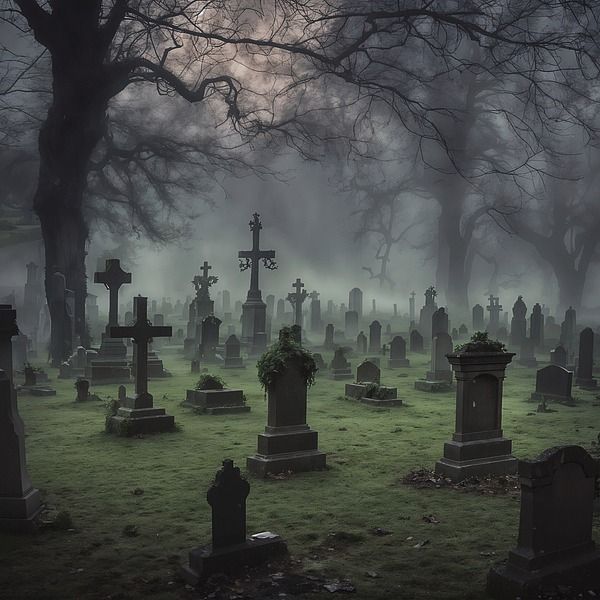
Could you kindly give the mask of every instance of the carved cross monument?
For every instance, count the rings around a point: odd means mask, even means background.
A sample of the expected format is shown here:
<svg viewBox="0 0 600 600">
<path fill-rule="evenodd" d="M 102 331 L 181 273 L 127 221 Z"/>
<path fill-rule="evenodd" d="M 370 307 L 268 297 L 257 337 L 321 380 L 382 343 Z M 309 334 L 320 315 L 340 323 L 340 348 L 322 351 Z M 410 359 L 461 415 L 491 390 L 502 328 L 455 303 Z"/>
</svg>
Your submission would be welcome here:
<svg viewBox="0 0 600 600">
<path fill-rule="evenodd" d="M 254 343 L 255 335 L 266 332 L 266 306 L 262 300 L 259 284 L 259 262 L 263 260 L 263 266 L 269 270 L 274 270 L 278 267 L 275 261 L 275 250 L 260 250 L 260 232 L 262 225 L 258 213 L 254 213 L 252 219 L 249 224 L 253 239 L 252 250 L 238 252 L 240 271 L 251 270 L 250 288 L 247 295 L 247 299 L 242 308 L 242 341 Z"/>
<path fill-rule="evenodd" d="M 301 289 L 305 287 L 300 278 L 297 278 L 295 282 L 291 285 L 296 291 L 287 294 L 287 300 L 291 303 L 295 310 L 295 317 L 294 324 L 302 328 L 302 307 L 304 302 L 308 295 L 306 290 Z"/>
<path fill-rule="evenodd" d="M 109 321 L 106 329 L 108 334 L 111 327 L 118 326 L 118 304 L 119 290 L 122 285 L 131 283 L 132 279 L 131 273 L 127 273 L 121 268 L 119 259 L 108 259 L 106 262 L 105 272 L 94 272 L 94 283 L 103 283 L 109 291 Z"/>
</svg>

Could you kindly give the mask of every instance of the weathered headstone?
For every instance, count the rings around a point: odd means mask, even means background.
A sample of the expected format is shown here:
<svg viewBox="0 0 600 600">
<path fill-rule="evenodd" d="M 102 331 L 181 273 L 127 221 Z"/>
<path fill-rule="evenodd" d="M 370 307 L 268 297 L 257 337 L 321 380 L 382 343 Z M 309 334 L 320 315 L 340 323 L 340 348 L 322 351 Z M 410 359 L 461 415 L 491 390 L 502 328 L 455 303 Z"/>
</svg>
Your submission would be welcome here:
<svg viewBox="0 0 600 600">
<path fill-rule="evenodd" d="M 349 292 L 348 311 L 355 311 L 358 315 L 358 319 L 362 318 L 363 310 L 363 292 L 358 288 L 354 288 Z"/>
<path fill-rule="evenodd" d="M 153 407 L 153 397 L 148 391 L 148 347 L 153 337 L 172 337 L 172 330 L 171 326 L 154 327 L 150 324 L 147 314 L 147 298 L 138 296 L 134 298 L 134 309 L 136 320 L 132 326 L 124 327 L 111 327 L 110 335 L 114 337 L 125 337 L 132 338 L 136 349 L 135 374 L 135 396 L 131 398 L 124 398 L 116 414 L 108 419 L 107 428 L 110 432 L 125 436 L 168 431 L 174 429 L 174 417 L 167 415 L 165 410 Z"/>
<path fill-rule="evenodd" d="M 246 502 L 250 489 L 249 483 L 242 477 L 239 468 L 234 466 L 233 461 L 225 460 L 207 494 L 207 500 L 212 510 L 212 544 L 196 548 L 189 553 L 189 563 L 182 568 L 183 580 L 194 586 L 211 575 L 217 573 L 234 574 L 243 567 L 254 566 L 273 558 L 287 553 L 286 543 L 279 536 L 270 532 L 264 532 L 247 537 L 246 516 Z"/>
<path fill-rule="evenodd" d="M 500 314 L 503 308 L 502 305 L 500 305 L 498 297 L 491 295 L 489 297 L 489 303 L 486 309 L 489 313 L 489 321 L 486 329 L 491 336 L 497 335 L 498 330 L 500 326 Z"/>
<path fill-rule="evenodd" d="M 346 311 L 344 314 L 344 320 L 345 334 L 346 338 L 351 340 L 355 339 L 358 333 L 359 321 L 358 313 L 355 311 Z"/>
<path fill-rule="evenodd" d="M 518 467 L 521 489 L 521 501 L 520 520 L 517 547 L 509 552 L 507 562 L 493 566 L 488 574 L 487 593 L 496 600 L 512 600 L 517 597 L 523 600 L 531 600 L 547 596 L 548 592 L 556 593 L 567 592 L 569 598 L 584 598 L 588 591 L 600 589 L 600 554 L 592 538 L 595 488 L 599 472 L 598 463 L 580 446 L 561 446 L 546 450 L 535 460 L 519 460 Z"/>
<path fill-rule="evenodd" d="M 432 317 L 437 308 L 435 300 L 437 293 L 434 287 L 432 286 L 425 291 L 425 304 L 420 311 L 419 326 L 419 330 L 423 335 L 429 339 L 431 338 Z"/>
<path fill-rule="evenodd" d="M 229 369 L 241 369 L 245 367 L 241 354 L 241 345 L 239 340 L 234 334 L 228 337 L 225 343 L 225 355 L 224 368 Z"/>
<path fill-rule="evenodd" d="M 483 331 L 485 327 L 484 318 L 484 309 L 480 304 L 476 304 L 472 310 L 472 325 L 473 331 Z"/>
<path fill-rule="evenodd" d="M 381 329 L 382 327 L 379 321 L 375 320 L 369 325 L 369 353 L 379 353 L 381 349 Z"/>
<path fill-rule="evenodd" d="M 527 322 L 526 318 L 527 308 L 520 294 L 512 309 L 513 315 L 511 322 L 510 342 L 512 346 L 516 348 L 520 347 L 523 341 L 527 336 Z"/>
<path fill-rule="evenodd" d="M 530 318 L 530 337 L 532 340 L 534 348 L 539 348 L 543 346 L 544 342 L 544 316 L 542 312 L 542 308 L 540 304 L 536 303 L 533 308 Z"/>
<path fill-rule="evenodd" d="M 345 357 L 343 347 L 337 347 L 334 353 L 334 356 L 330 364 L 330 377 L 335 380 L 351 379 L 352 377 L 351 366 Z"/>
<path fill-rule="evenodd" d="M 89 390 L 90 383 L 88 380 L 80 378 L 75 382 L 76 394 L 76 402 L 85 402 L 90 399 Z"/>
<path fill-rule="evenodd" d="M 506 368 L 515 354 L 504 352 L 467 352 L 449 354 L 447 359 L 455 372 L 457 384 L 456 393 L 456 424 L 452 440 L 444 444 L 444 456 L 436 464 L 435 471 L 457 482 L 472 476 L 481 476 L 489 473 L 510 474 L 516 471 L 517 461 L 511 454 L 512 444 L 511 440 L 504 438 L 502 430 L 502 391 Z"/>
<path fill-rule="evenodd" d="M 303 312 L 302 308 L 304 302 L 308 296 L 308 292 L 304 289 L 304 283 L 298 277 L 292 285 L 294 292 L 288 293 L 287 298 L 294 310 L 294 324 L 302 328 L 303 324 Z"/>
<path fill-rule="evenodd" d="M 448 315 L 444 307 L 441 307 L 433 313 L 432 317 L 431 326 L 432 338 L 441 333 L 449 334 L 449 326 Z"/>
<path fill-rule="evenodd" d="M 367 352 L 368 345 L 368 341 L 366 336 L 362 330 L 358 335 L 357 338 L 356 351 L 360 354 L 366 354 Z"/>
<path fill-rule="evenodd" d="M 325 331 L 325 338 L 323 346 L 324 349 L 329 350 L 334 347 L 334 325 L 330 323 L 326 326 Z"/>
<path fill-rule="evenodd" d="M 36 528 L 36 521 L 42 507 L 39 491 L 33 487 L 26 467 L 24 426 L 17 407 L 17 398 L 13 386 L 13 371 L 11 337 L 18 334 L 18 328 L 16 322 L 16 313 L 10 305 L 0 305 L 0 454 L 1 458 L 0 463 L 0 530 L 17 531 L 30 531 Z"/>
<path fill-rule="evenodd" d="M 543 401 L 554 401 L 569 404 L 573 404 L 573 399 L 571 395 L 572 386 L 573 372 L 556 365 L 549 365 L 537 371 L 536 378 L 536 387 L 530 398 L 531 400 L 539 403 Z"/>
<path fill-rule="evenodd" d="M 409 361 L 406 357 L 406 342 L 402 336 L 395 336 L 390 343 L 390 352 L 388 362 L 388 368 L 392 368 L 409 367 L 410 365 Z"/>
<path fill-rule="evenodd" d="M 439 333 L 433 340 L 431 351 L 431 370 L 427 372 L 425 380 L 417 380 L 415 383 L 415 389 L 423 391 L 436 392 L 450 391 L 452 383 L 452 372 L 447 357 L 453 350 L 452 339 L 450 335 L 446 333 Z"/>
<path fill-rule="evenodd" d="M 411 352 L 416 353 L 420 353 L 424 352 L 424 342 L 423 337 L 417 329 L 413 329 L 410 333 L 409 342 L 409 347 Z"/>
<path fill-rule="evenodd" d="M 594 331 L 589 327 L 582 330 L 580 334 L 579 345 L 579 350 L 576 383 L 581 389 L 596 389 L 597 385 L 597 381 L 593 377 L 594 351 Z"/>
<path fill-rule="evenodd" d="M 366 360 L 358 365 L 356 379 L 357 383 L 364 383 L 368 382 L 380 384 L 380 368 L 376 365 L 370 361 Z"/>
<path fill-rule="evenodd" d="M 560 345 L 550 352 L 550 360 L 551 364 L 566 368 L 567 364 L 567 350 L 562 346 Z"/>
<path fill-rule="evenodd" d="M 213 362 L 217 361 L 216 353 L 216 349 L 219 343 L 219 334 L 222 321 L 217 317 L 211 315 L 204 318 L 202 322 L 201 329 L 200 358 L 201 358 L 208 362 Z"/>
<path fill-rule="evenodd" d="M 380 384 L 381 371 L 377 365 L 369 360 L 366 360 L 357 366 L 356 383 L 345 384 L 345 397 L 357 399 L 363 403 L 375 406 L 396 406 L 402 404 L 402 400 L 397 398 L 397 388 L 393 388 L 382 386 Z"/>
</svg>

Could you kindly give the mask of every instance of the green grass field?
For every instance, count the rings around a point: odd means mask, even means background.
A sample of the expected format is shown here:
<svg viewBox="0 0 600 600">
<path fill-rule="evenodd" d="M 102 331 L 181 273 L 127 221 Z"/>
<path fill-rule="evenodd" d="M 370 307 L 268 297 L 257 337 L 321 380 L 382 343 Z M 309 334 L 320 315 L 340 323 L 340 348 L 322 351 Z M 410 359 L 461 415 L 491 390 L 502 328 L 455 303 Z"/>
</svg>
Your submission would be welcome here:
<svg viewBox="0 0 600 600">
<path fill-rule="evenodd" d="M 256 437 L 266 422 L 266 405 L 252 361 L 244 371 L 211 370 L 222 375 L 230 387 L 243 387 L 252 412 L 240 415 L 198 415 L 179 405 L 196 377 L 189 373 L 189 363 L 166 349 L 160 353 L 174 377 L 150 382 L 156 404 L 175 416 L 181 431 L 138 439 L 113 438 L 104 433 L 104 407 L 102 402 L 75 404 L 73 382 L 56 380 L 56 371 L 50 373 L 58 393 L 54 398 L 19 397 L 20 411 L 26 425 L 29 472 L 35 485 L 42 490 L 49 505 L 72 516 L 73 531 L 46 529 L 33 536 L 0 535 L 0 595 L 1 599 L 152 598 L 160 599 L 203 597 L 187 590 L 177 576 L 177 569 L 190 548 L 210 541 L 210 510 L 204 495 L 223 458 L 232 458 L 245 472 L 245 458 L 256 451 Z M 320 448 L 328 454 L 328 469 L 278 480 L 249 477 L 248 520 L 249 532 L 272 530 L 285 537 L 295 563 L 303 572 L 333 579 L 349 579 L 356 587 L 355 599 L 483 599 L 489 564 L 504 558 L 516 541 L 519 505 L 516 495 L 484 495 L 452 489 L 418 489 L 401 484 L 402 476 L 417 467 L 433 468 L 454 428 L 454 393 L 429 394 L 413 390 L 414 379 L 424 376 L 428 357 L 411 355 L 411 369 L 382 370 L 382 384 L 397 386 L 405 406 L 377 410 L 343 398 L 344 384 L 320 376 L 309 394 L 308 423 L 320 433 Z M 548 447 L 561 444 L 579 444 L 589 448 L 598 435 L 600 403 L 593 393 L 576 390 L 577 407 L 555 406 L 556 412 L 537 415 L 534 404 L 526 402 L 535 380 L 535 371 L 511 366 L 505 384 L 503 428 L 518 458 L 533 457 Z M 100 397 L 116 396 L 116 385 L 92 388 Z M 123 535 L 125 526 L 137 527 L 137 537 Z M 393 533 L 382 537 L 371 534 L 377 526 Z M 432 525 L 422 518 L 433 514 L 440 522 Z M 594 524 L 597 539 L 600 528 L 597 515 Z M 294 596 L 312 599 L 324 593 Z"/>
</svg>

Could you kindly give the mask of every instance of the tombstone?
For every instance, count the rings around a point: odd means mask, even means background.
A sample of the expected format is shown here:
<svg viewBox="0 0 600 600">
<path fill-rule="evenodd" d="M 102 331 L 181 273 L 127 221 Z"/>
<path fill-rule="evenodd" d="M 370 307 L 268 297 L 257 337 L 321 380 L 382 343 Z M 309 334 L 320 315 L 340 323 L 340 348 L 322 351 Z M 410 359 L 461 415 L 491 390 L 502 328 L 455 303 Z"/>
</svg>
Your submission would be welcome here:
<svg viewBox="0 0 600 600">
<path fill-rule="evenodd" d="M 464 339 L 468 337 L 468 329 L 466 325 L 462 323 L 458 330 L 458 336 L 462 339 Z"/>
<path fill-rule="evenodd" d="M 425 303 L 420 312 L 419 325 L 419 329 L 425 337 L 430 338 L 432 337 L 431 326 L 432 328 L 432 319 L 433 315 L 437 309 L 437 305 L 435 302 L 435 298 L 437 293 L 434 287 L 430 286 L 425 293 Z"/>
<path fill-rule="evenodd" d="M 252 250 L 238 252 L 240 271 L 250 270 L 251 274 L 250 285 L 246 300 L 242 306 L 242 327 L 241 342 L 250 344 L 253 349 L 256 345 L 255 334 L 266 333 L 266 305 L 262 300 L 261 291 L 259 287 L 259 265 L 261 261 L 267 270 L 275 270 L 277 266 L 275 260 L 275 250 L 260 250 L 260 233 L 262 226 L 258 213 L 254 213 L 249 225 L 252 235 Z"/>
<path fill-rule="evenodd" d="M 2 459 L 0 463 L 0 531 L 27 532 L 35 529 L 42 506 L 39 491 L 33 487 L 26 466 L 24 425 L 18 411 L 16 393 L 13 387 L 13 371 L 11 337 L 18 334 L 15 312 L 10 305 L 0 305 L 0 455 Z"/>
<path fill-rule="evenodd" d="M 225 343 L 225 355 L 224 368 L 229 369 L 246 369 L 241 355 L 241 345 L 239 339 L 234 335 L 230 335 Z"/>
<path fill-rule="evenodd" d="M 550 363 L 561 367 L 566 368 L 567 364 L 567 350 L 562 346 L 560 345 L 550 352 Z"/>
<path fill-rule="evenodd" d="M 345 358 L 344 350 L 341 346 L 335 349 L 334 356 L 330 364 L 330 377 L 335 380 L 352 379 L 351 365 Z"/>
<path fill-rule="evenodd" d="M 323 346 L 324 349 L 329 350 L 334 347 L 334 324 L 328 324 L 325 329 L 325 340 Z"/>
<path fill-rule="evenodd" d="M 359 321 L 358 312 L 349 310 L 344 313 L 344 317 L 345 337 L 350 340 L 355 339 L 358 333 Z"/>
<path fill-rule="evenodd" d="M 310 295 L 311 302 L 310 307 L 310 328 L 311 332 L 320 332 L 322 328 L 321 313 L 321 307 L 319 298 L 320 294 L 314 290 Z"/>
<path fill-rule="evenodd" d="M 537 368 L 537 361 L 535 357 L 534 350 L 534 343 L 532 339 L 526 337 L 521 340 L 520 351 L 518 361 L 520 365 L 531 368 Z"/>
<path fill-rule="evenodd" d="M 303 312 L 302 308 L 304 302 L 308 296 L 308 292 L 304 289 L 304 283 L 298 277 L 292 285 L 294 292 L 288 293 L 287 298 L 294 310 L 294 324 L 302 328 L 303 324 Z"/>
<path fill-rule="evenodd" d="M 325 372 L 323 371 L 327 370 L 327 366 L 325 362 L 321 353 L 313 353 L 313 358 L 317 367 L 320 372 Z"/>
<path fill-rule="evenodd" d="M 415 309 L 415 300 L 416 292 L 412 291 L 409 298 L 409 321 L 414 322 L 416 314 Z"/>
<path fill-rule="evenodd" d="M 473 331 L 483 331 L 485 327 L 484 318 L 484 309 L 480 304 L 476 304 L 472 310 L 472 325 Z"/>
<path fill-rule="evenodd" d="M 573 374 L 574 373 L 556 365 L 549 365 L 537 371 L 536 378 L 536 386 L 535 390 L 531 395 L 530 400 L 539 403 L 543 402 L 554 401 L 570 405 L 575 404 L 571 395 Z"/>
<path fill-rule="evenodd" d="M 595 390 L 597 386 L 597 381 L 593 377 L 594 349 L 594 331 L 589 327 L 582 330 L 580 334 L 579 344 L 578 365 L 577 370 L 576 385 L 583 389 Z"/>
<path fill-rule="evenodd" d="M 264 477 L 269 473 L 295 472 L 324 469 L 326 465 L 326 455 L 318 449 L 318 432 L 310 429 L 307 423 L 307 392 L 308 386 L 303 371 L 303 359 L 296 354 L 294 350 L 286 351 L 288 337 L 281 337 L 279 342 L 273 349 L 284 356 L 284 365 L 270 385 L 266 388 L 268 411 L 267 423 L 264 433 L 258 435 L 257 454 L 247 458 L 247 470 Z"/>
<path fill-rule="evenodd" d="M 448 334 L 449 330 L 449 325 L 448 316 L 446 312 L 444 307 L 440 307 L 438 310 L 433 313 L 432 318 L 431 325 L 432 339 L 437 335 L 441 333 Z"/>
<path fill-rule="evenodd" d="M 216 353 L 216 348 L 219 344 L 219 332 L 222 321 L 213 315 L 211 315 L 203 319 L 201 327 L 200 357 L 209 362 L 213 362 L 217 360 Z"/>
<path fill-rule="evenodd" d="M 392 369 L 410 366 L 409 360 L 406 357 L 406 342 L 402 336 L 395 336 L 390 343 L 390 352 L 388 362 L 388 368 Z"/>
<path fill-rule="evenodd" d="M 379 321 L 375 320 L 369 325 L 369 353 L 379 353 L 381 349 L 381 325 Z"/>
<path fill-rule="evenodd" d="M 540 304 L 536 303 L 533 308 L 530 318 L 530 337 L 532 340 L 534 348 L 539 348 L 544 346 L 544 316 L 542 312 L 542 308 Z"/>
<path fill-rule="evenodd" d="M 356 381 L 358 383 L 380 383 L 380 368 L 372 362 L 367 359 L 359 364 L 357 368 Z"/>
<path fill-rule="evenodd" d="M 128 382 L 131 378 L 131 372 L 127 360 L 127 349 L 122 339 L 112 339 L 109 334 L 110 328 L 119 325 L 119 289 L 125 284 L 130 284 L 132 280 L 131 273 L 124 272 L 118 259 L 107 259 L 104 272 L 95 272 L 94 277 L 94 282 L 103 284 L 109 291 L 109 317 L 106 329 L 102 334 L 101 344 L 98 356 L 90 363 L 85 375 L 94 384 Z"/>
<path fill-rule="evenodd" d="M 231 311 L 231 298 L 229 290 L 223 290 L 221 299 L 222 301 L 222 312 L 223 314 L 227 313 Z M 268 301 L 269 297 L 267 297 L 267 307 L 269 303 Z M 273 296 L 270 297 L 274 300 Z M 272 304 L 271 307 L 272 310 Z"/>
<path fill-rule="evenodd" d="M 246 514 L 246 502 L 250 489 L 249 483 L 241 476 L 240 469 L 234 466 L 233 460 L 223 460 L 223 466 L 216 474 L 214 481 L 208 491 L 206 498 L 212 510 L 212 544 L 198 547 L 189 552 L 188 563 L 181 568 L 181 576 L 188 585 L 195 586 L 215 573 L 234 575 L 244 567 L 256 566 L 287 553 L 287 545 L 281 537 L 271 532 L 263 532 L 247 537 Z"/>
<path fill-rule="evenodd" d="M 500 314 L 503 308 L 502 305 L 500 305 L 498 297 L 491 295 L 489 297 L 489 303 L 486 309 L 489 313 L 489 321 L 486 330 L 491 336 L 497 336 L 497 333 L 500 326 Z"/>
<path fill-rule="evenodd" d="M 367 338 L 363 331 L 362 331 L 358 334 L 357 339 L 357 343 L 356 345 L 357 353 L 362 354 L 366 354 L 367 352 L 367 344 L 368 346 Z"/>
<path fill-rule="evenodd" d="M 37 329 L 39 314 L 45 299 L 44 294 L 43 282 L 39 266 L 32 262 L 26 264 L 27 274 L 27 279 L 24 287 L 22 317 L 21 329 L 25 331 L 32 337 Z"/>
<path fill-rule="evenodd" d="M 509 552 L 507 561 L 493 566 L 489 572 L 487 580 L 487 593 L 496 600 L 511 600 L 518 597 L 527 600 L 544 597 L 550 591 L 567 591 L 570 598 L 587 596 L 586 591 L 600 588 L 600 554 L 592 538 L 595 488 L 599 472 L 598 463 L 580 446 L 559 446 L 547 450 L 534 460 L 519 460 L 518 469 L 521 488 L 520 520 L 517 547 Z"/>
<path fill-rule="evenodd" d="M 90 399 L 89 390 L 90 382 L 85 379 L 80 378 L 75 382 L 76 394 L 76 402 L 85 402 Z"/>
<path fill-rule="evenodd" d="M 215 415 L 243 413 L 250 412 L 251 408 L 247 406 L 244 393 L 242 389 L 222 388 L 201 388 L 187 389 L 186 393 L 186 397 L 182 404 L 182 406 L 194 409 L 195 412 Z"/>
<path fill-rule="evenodd" d="M 574 351 L 576 330 L 576 311 L 571 307 L 565 311 L 565 318 L 561 326 L 560 343 L 567 349 L 568 353 L 572 353 Z"/>
<path fill-rule="evenodd" d="M 358 316 L 358 320 L 362 318 L 363 310 L 363 292 L 358 288 L 353 288 L 349 293 L 348 310 L 356 312 Z"/>
<path fill-rule="evenodd" d="M 511 455 L 512 445 L 511 440 L 504 438 L 502 428 L 502 408 L 503 382 L 507 366 L 515 354 L 506 352 L 469 352 L 467 353 L 450 353 L 447 358 L 456 374 L 456 410 L 455 431 L 451 441 L 444 444 L 444 456 L 436 463 L 435 472 L 457 482 L 473 476 L 478 477 L 489 473 L 502 474 L 510 474 L 516 472 L 517 460 Z"/>
<path fill-rule="evenodd" d="M 422 336 L 417 329 L 413 329 L 410 333 L 409 342 L 409 348 L 411 352 L 416 353 L 420 353 L 424 352 L 424 341 Z"/>
<path fill-rule="evenodd" d="M 452 337 L 446 333 L 439 333 L 433 340 L 431 352 L 431 370 L 427 372 L 425 380 L 417 380 L 415 383 L 415 389 L 422 391 L 437 392 L 449 391 L 452 386 L 452 372 L 447 357 L 453 350 Z"/>
<path fill-rule="evenodd" d="M 22 369 L 24 365 L 28 363 L 28 354 L 27 350 L 28 340 L 27 336 L 22 334 L 18 334 L 12 338 L 11 342 L 13 355 L 13 364 L 16 369 Z"/>
<path fill-rule="evenodd" d="M 147 298 L 139 296 L 134 298 L 134 311 L 137 319 L 132 326 L 124 327 L 111 327 L 110 335 L 114 337 L 128 337 L 133 339 L 136 351 L 135 372 L 135 395 L 132 399 L 125 397 L 118 409 L 117 414 L 107 419 L 107 431 L 124 436 L 132 436 L 143 434 L 170 431 L 174 429 L 174 417 L 167 415 L 165 410 L 153 407 L 153 397 L 148 391 L 148 346 L 151 340 L 156 337 L 172 337 L 172 330 L 171 326 L 156 327 L 149 323 L 147 313 Z"/>
<path fill-rule="evenodd" d="M 196 359 L 193 359 L 191 362 L 191 372 L 192 374 L 196 374 L 200 372 L 200 361 Z"/>
<path fill-rule="evenodd" d="M 526 318 L 527 308 L 520 294 L 512 309 L 513 315 L 511 322 L 510 341 L 511 345 L 516 348 L 520 347 L 523 341 L 527 336 L 527 322 Z"/>
</svg>

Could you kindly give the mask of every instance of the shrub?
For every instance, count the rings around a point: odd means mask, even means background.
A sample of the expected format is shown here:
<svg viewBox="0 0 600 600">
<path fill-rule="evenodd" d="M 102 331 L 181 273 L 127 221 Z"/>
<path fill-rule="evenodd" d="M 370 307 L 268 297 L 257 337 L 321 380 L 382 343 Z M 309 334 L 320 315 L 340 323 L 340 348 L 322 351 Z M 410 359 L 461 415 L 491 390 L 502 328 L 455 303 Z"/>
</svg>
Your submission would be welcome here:
<svg viewBox="0 0 600 600">
<path fill-rule="evenodd" d="M 201 375 L 196 385 L 196 390 L 221 390 L 225 388 L 225 382 L 220 376 L 207 373 Z"/>
<path fill-rule="evenodd" d="M 504 344 L 498 340 L 491 340 L 486 332 L 477 331 L 472 336 L 470 341 L 464 344 L 455 346 L 455 352 L 460 353 L 475 353 L 498 352 L 507 352 Z"/>
</svg>

